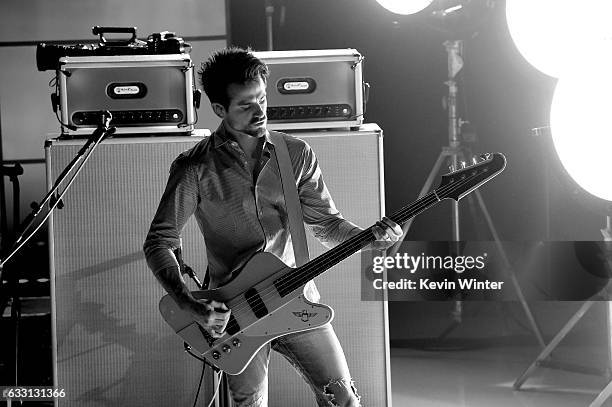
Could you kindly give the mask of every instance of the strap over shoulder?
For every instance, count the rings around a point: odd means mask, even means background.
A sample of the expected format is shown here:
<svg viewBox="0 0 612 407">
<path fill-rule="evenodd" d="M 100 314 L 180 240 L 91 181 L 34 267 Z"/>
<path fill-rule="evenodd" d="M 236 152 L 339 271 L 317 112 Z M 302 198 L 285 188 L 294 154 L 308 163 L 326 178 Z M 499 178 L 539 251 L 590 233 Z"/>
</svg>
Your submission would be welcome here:
<svg viewBox="0 0 612 407">
<path fill-rule="evenodd" d="M 274 145 L 281 176 L 282 185 L 285 202 L 289 220 L 289 225 L 295 257 L 296 265 L 300 266 L 308 262 L 309 258 L 308 250 L 300 201 L 295 178 L 287 145 L 283 137 L 282 133 L 270 131 L 270 136 Z"/>
</svg>

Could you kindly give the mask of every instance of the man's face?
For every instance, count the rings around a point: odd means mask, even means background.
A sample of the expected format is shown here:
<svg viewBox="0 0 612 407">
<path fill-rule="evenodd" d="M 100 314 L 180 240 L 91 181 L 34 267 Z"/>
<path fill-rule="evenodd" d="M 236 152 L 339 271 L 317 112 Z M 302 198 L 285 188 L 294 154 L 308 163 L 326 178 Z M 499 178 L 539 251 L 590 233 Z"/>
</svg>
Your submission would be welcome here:
<svg viewBox="0 0 612 407">
<path fill-rule="evenodd" d="M 243 84 L 233 83 L 229 85 L 227 90 L 229 99 L 229 104 L 226 110 L 221 106 L 224 112 L 223 118 L 232 129 L 242 132 L 254 137 L 260 137 L 265 134 L 267 121 L 266 110 L 267 106 L 266 93 L 266 84 L 260 76 L 257 80 L 250 81 Z"/>
</svg>

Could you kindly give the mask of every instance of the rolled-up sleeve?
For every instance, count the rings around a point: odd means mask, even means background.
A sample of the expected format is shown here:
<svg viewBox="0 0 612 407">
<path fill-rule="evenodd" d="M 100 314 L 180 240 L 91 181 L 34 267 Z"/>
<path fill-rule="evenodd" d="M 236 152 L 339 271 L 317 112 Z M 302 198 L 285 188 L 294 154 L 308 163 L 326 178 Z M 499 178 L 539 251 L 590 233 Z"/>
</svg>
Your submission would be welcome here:
<svg viewBox="0 0 612 407">
<path fill-rule="evenodd" d="M 172 251 L 180 246 L 180 234 L 184 226 L 197 207 L 199 198 L 197 172 L 186 156 L 180 156 L 172 163 L 167 184 L 145 240 L 143 248 L 148 265 L 154 272 L 168 267 L 179 266 Z"/>
<path fill-rule="evenodd" d="M 304 222 L 313 235 L 325 246 L 331 248 L 363 230 L 351 222 L 344 219 L 336 207 L 326 186 L 314 152 L 306 143 L 301 158 L 302 169 L 298 188 L 303 214 Z"/>
</svg>

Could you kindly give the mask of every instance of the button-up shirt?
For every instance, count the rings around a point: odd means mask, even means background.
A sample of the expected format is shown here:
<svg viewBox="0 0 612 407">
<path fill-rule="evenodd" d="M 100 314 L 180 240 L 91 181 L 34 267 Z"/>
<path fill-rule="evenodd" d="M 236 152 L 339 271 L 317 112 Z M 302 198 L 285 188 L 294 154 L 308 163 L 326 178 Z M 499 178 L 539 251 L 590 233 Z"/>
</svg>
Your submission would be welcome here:
<svg viewBox="0 0 612 407">
<path fill-rule="evenodd" d="M 182 154 L 172 163 L 167 185 L 145 241 L 144 250 L 150 268 L 154 271 L 178 265 L 171 251 L 180 246 L 180 233 L 190 216 L 194 215 L 205 241 L 211 287 L 222 285 L 234 277 L 254 253 L 264 251 L 274 254 L 288 266 L 295 266 L 295 260 L 289 232 L 288 220 L 275 148 L 268 133 L 266 133 L 257 176 L 250 169 L 245 154 L 222 124 L 216 131 Z M 354 224 L 344 219 L 336 207 L 324 182 L 315 154 L 307 143 L 294 137 L 282 134 L 288 149 L 306 226 L 325 246 L 332 247 L 362 230 Z M 315 300 L 316 295 L 306 293 L 310 300 Z"/>
</svg>

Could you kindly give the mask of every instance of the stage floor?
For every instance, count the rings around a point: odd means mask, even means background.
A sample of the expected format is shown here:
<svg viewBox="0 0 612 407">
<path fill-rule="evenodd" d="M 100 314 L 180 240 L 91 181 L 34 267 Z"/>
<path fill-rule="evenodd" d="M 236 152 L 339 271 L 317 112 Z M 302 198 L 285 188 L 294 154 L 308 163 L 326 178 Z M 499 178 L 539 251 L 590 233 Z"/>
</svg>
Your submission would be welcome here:
<svg viewBox="0 0 612 407">
<path fill-rule="evenodd" d="M 394 407 L 517 407 L 569 407 L 588 406 L 607 383 L 605 377 L 547 368 L 538 368 L 518 392 L 512 389 L 514 382 L 539 354 L 540 349 L 532 338 L 533 346 L 524 345 L 528 338 L 520 338 L 513 340 L 506 338 L 498 341 L 493 338 L 487 341 L 480 341 L 471 348 L 432 350 L 425 350 L 403 346 L 391 348 L 392 399 Z M 607 356 L 601 348 L 590 346 L 573 346 L 561 346 L 553 354 L 553 360 L 575 363 L 590 367 L 601 366 Z"/>
</svg>

